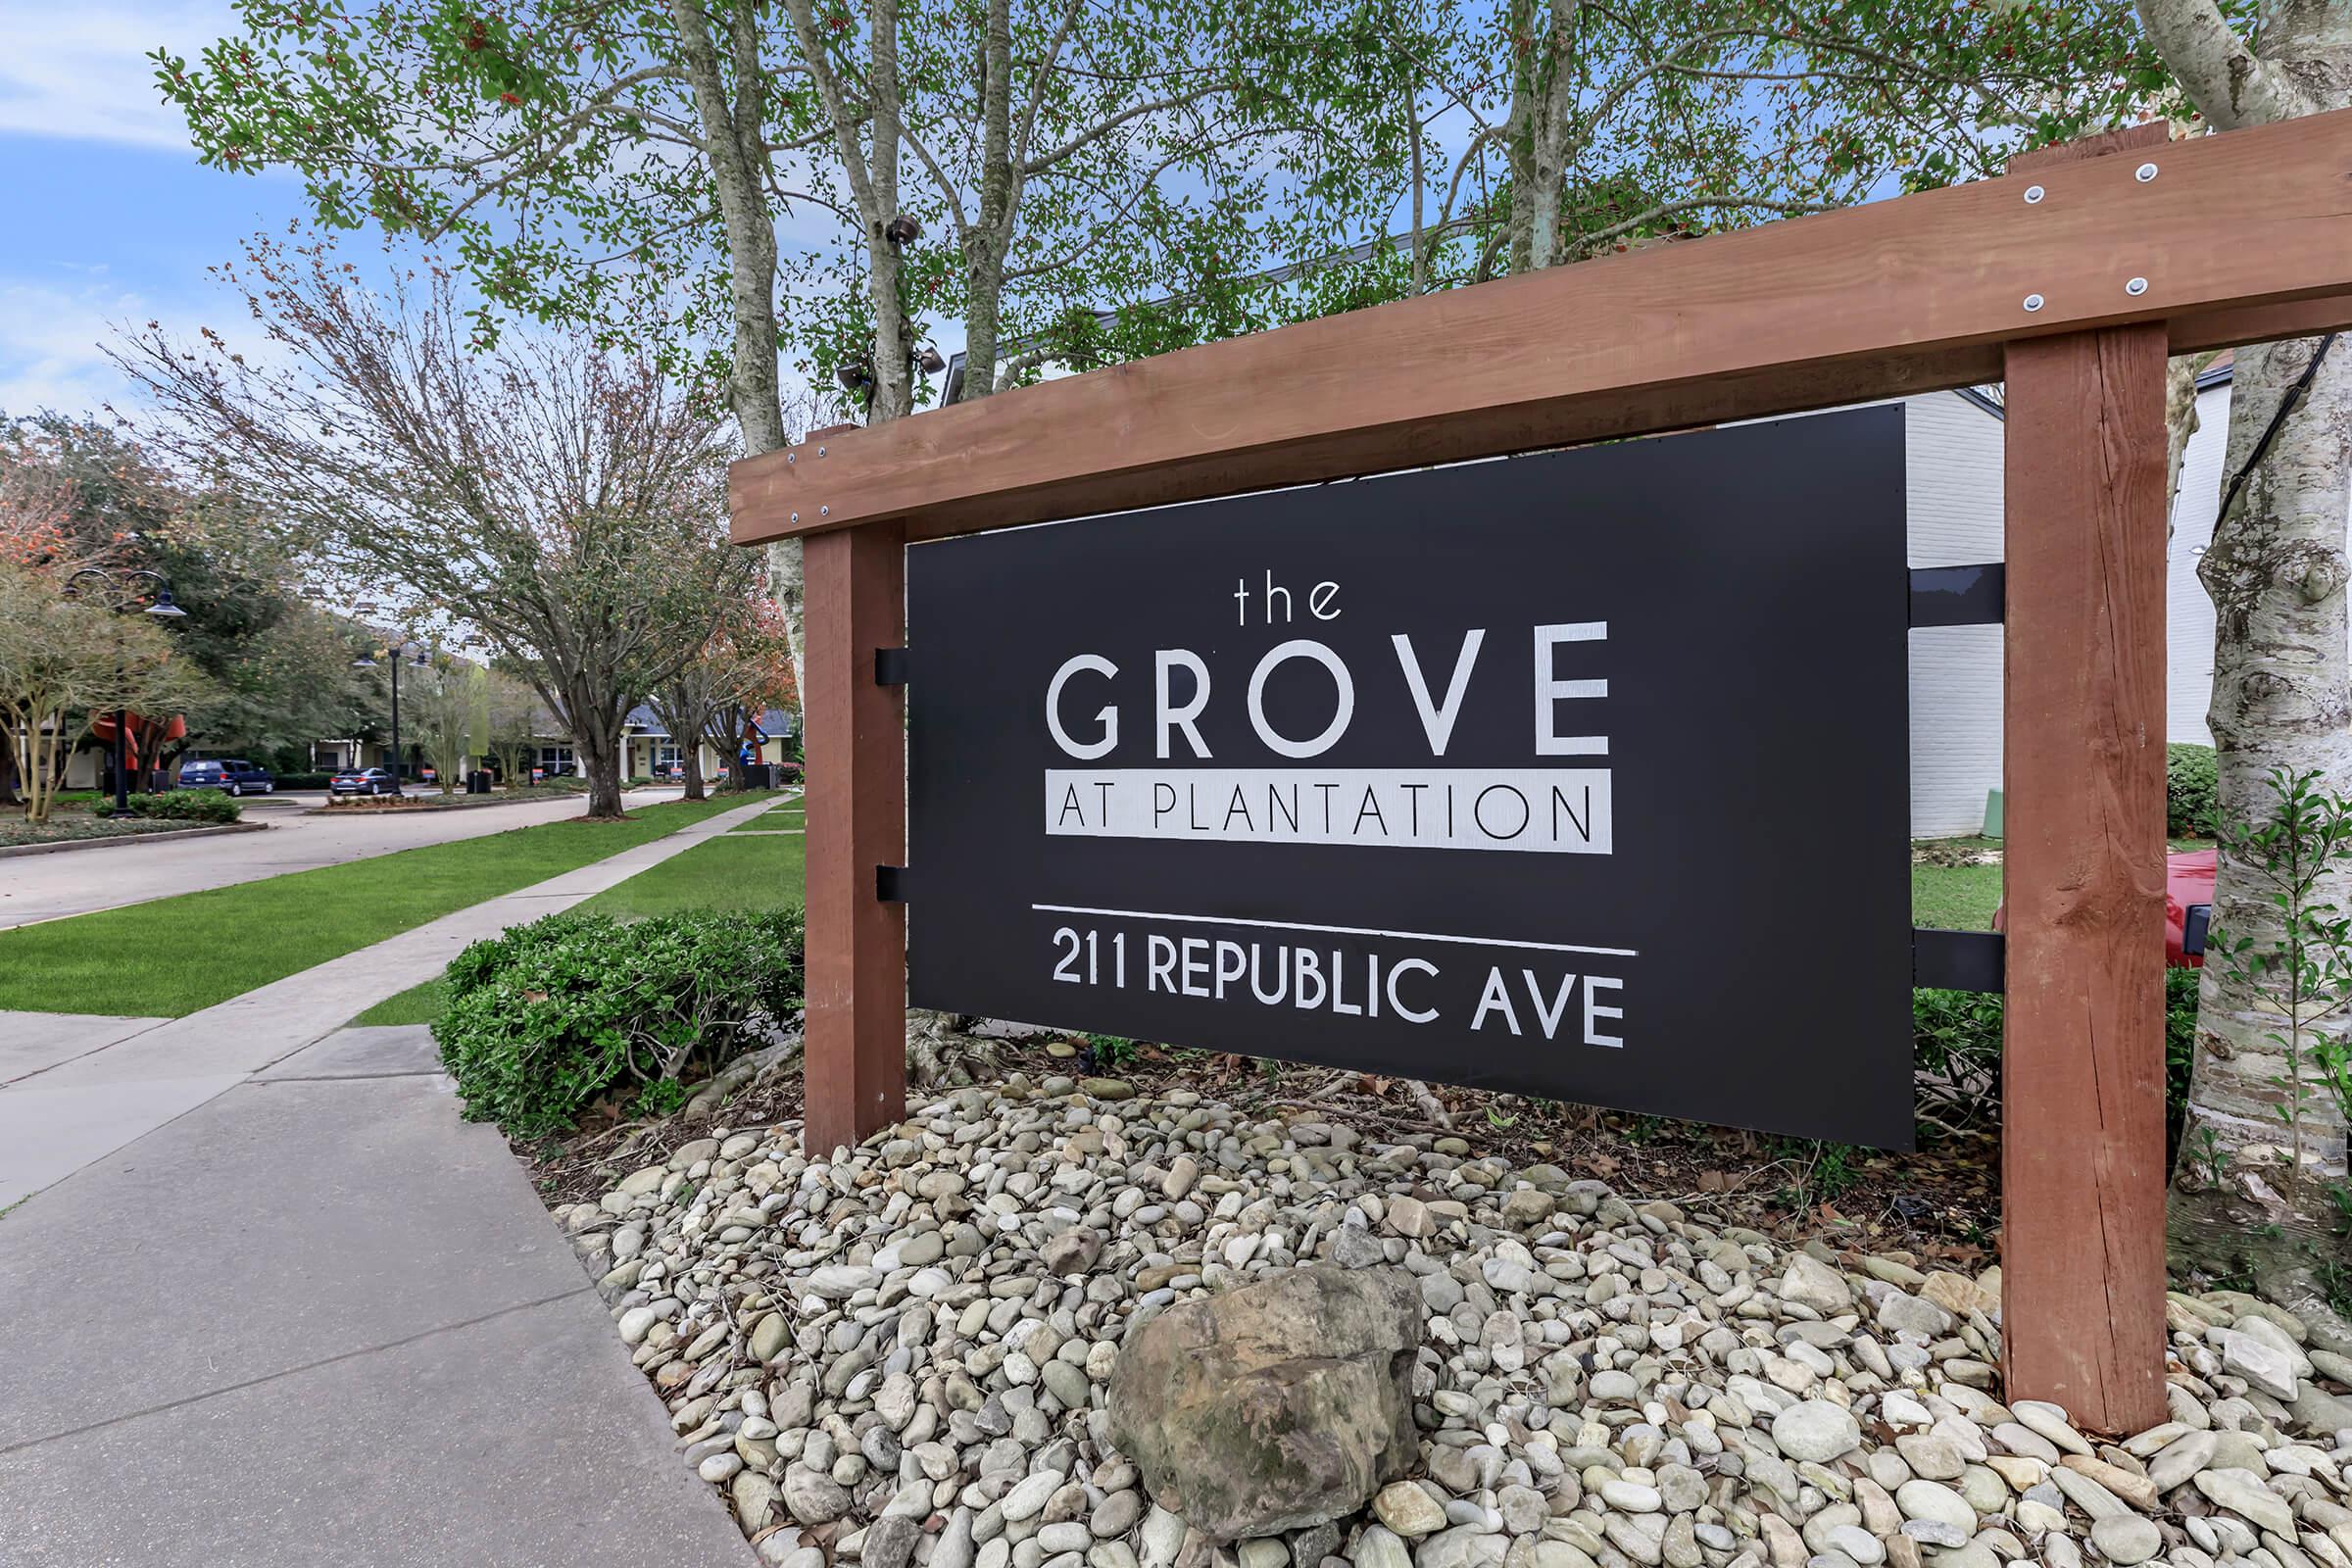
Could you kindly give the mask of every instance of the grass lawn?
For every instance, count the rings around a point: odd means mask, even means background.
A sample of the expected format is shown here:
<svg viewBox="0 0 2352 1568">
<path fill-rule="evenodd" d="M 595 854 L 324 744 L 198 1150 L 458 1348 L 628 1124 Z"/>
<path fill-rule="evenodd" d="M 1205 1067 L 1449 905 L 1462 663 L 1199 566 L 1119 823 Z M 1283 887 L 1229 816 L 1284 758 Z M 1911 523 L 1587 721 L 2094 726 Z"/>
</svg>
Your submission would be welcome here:
<svg viewBox="0 0 2352 1568">
<path fill-rule="evenodd" d="M 438 1018 L 446 1004 L 445 982 L 439 977 L 409 989 L 371 1007 L 350 1021 L 353 1026 L 430 1024 Z"/>
<path fill-rule="evenodd" d="M 641 808 L 619 822 L 563 820 L 0 932 L 0 1008 L 179 1017 L 467 906 L 598 860 L 745 803 L 740 796 L 699 803 L 673 802 Z"/>
<path fill-rule="evenodd" d="M 1999 863 L 1953 866 L 1915 863 L 1911 866 L 1912 917 L 1916 926 L 1942 929 L 1987 931 L 2002 895 L 2002 867 Z"/>
<path fill-rule="evenodd" d="M 732 831 L 741 832 L 776 831 L 782 829 L 806 829 L 806 807 L 801 795 L 797 791 L 769 810 L 760 813 L 737 825 Z"/>
<path fill-rule="evenodd" d="M 1914 924 L 1925 927 L 1963 930 L 1989 930 L 1991 918 L 2002 898 L 2002 865 L 1997 862 L 1955 866 L 1914 863 L 1911 868 Z M 1979 836 L 1933 841 L 1919 841 L 1914 848 L 1945 847 L 1976 852 L 2000 851 L 2003 842 Z M 2174 853 L 2214 849 L 2213 839 L 2176 838 L 2168 841 L 2168 850 Z"/>
<path fill-rule="evenodd" d="M 625 919 L 691 909 L 757 910 L 801 905 L 804 896 L 805 839 L 792 835 L 741 841 L 722 834 L 657 864 L 573 907 Z M 351 1021 L 362 1026 L 430 1023 L 437 1019 L 447 1002 L 442 980 L 434 979 L 388 999 Z"/>
<path fill-rule="evenodd" d="M 806 839 L 795 835 L 739 840 L 721 834 L 602 892 L 575 907 L 586 912 L 607 914 L 624 920 L 687 910 L 760 910 L 801 906 L 804 896 Z"/>
</svg>

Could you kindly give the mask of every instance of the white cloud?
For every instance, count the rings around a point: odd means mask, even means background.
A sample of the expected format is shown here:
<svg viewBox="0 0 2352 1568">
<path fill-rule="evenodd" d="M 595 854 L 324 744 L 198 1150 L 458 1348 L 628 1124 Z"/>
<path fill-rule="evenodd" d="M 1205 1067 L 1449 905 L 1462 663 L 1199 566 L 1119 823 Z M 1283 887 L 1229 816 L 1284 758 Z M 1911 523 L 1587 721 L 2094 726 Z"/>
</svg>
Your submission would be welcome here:
<svg viewBox="0 0 2352 1568">
<path fill-rule="evenodd" d="M 64 414 L 97 416 L 110 404 L 125 413 L 136 413 L 145 400 L 105 352 L 126 330 L 136 333 L 156 319 L 172 337 L 192 339 L 207 322 L 224 330 L 231 343 L 261 364 L 271 361 L 272 347 L 238 311 L 231 319 L 222 292 L 201 285 L 193 292 L 171 291 L 165 298 L 103 277 L 62 285 L 41 279 L 0 277 L 0 413 L 15 417 L 50 408 Z"/>
<path fill-rule="evenodd" d="M 163 45 L 188 55 L 233 29 L 234 17 L 225 4 L 186 0 L 126 4 L 119 0 L 81 0 L 62 5 L 40 0 L 0 0 L 0 131 L 121 143 L 184 151 L 189 143 L 180 112 L 162 103 L 146 52 Z"/>
<path fill-rule="evenodd" d="M 140 326 L 148 318 L 148 305 L 138 293 L 99 284 L 64 289 L 33 282 L 0 280 L 0 412 L 19 416 L 46 408 L 69 414 L 96 414 L 104 403 L 122 400 L 125 390 L 123 379 L 100 347 L 122 325 Z"/>
</svg>

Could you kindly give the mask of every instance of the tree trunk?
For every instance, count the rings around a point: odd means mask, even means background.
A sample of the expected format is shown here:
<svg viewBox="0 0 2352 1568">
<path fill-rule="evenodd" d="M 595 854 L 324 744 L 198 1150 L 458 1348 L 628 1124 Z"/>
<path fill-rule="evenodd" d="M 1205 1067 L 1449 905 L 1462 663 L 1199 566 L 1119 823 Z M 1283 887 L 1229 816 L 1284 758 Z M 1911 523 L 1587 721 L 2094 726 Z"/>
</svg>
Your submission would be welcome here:
<svg viewBox="0 0 2352 1568">
<path fill-rule="evenodd" d="M 2213 359 L 2209 356 L 2181 356 L 2167 361 L 2166 412 L 2168 434 L 2168 467 L 2167 500 L 2168 541 L 2174 528 L 2173 519 L 2180 485 L 2180 476 L 2186 446 L 2199 429 L 2196 379 L 2198 371 Z"/>
<path fill-rule="evenodd" d="M 987 0 L 976 62 L 982 85 L 980 97 L 981 146 L 976 219 L 962 236 L 966 273 L 964 401 L 993 394 L 999 372 L 1003 276 L 1021 184 L 1011 131 L 1012 78 L 1010 0 Z"/>
<path fill-rule="evenodd" d="M 2198 572 L 2216 608 L 2215 675 L 2209 721 L 2217 747 L 2220 809 L 2226 821 L 2253 823 L 2273 812 L 2269 771 L 2318 772 L 2329 794 L 2352 794 L 2352 690 L 2348 690 L 2345 539 L 2352 478 L 2352 349 L 2338 344 L 2319 368 L 2300 406 L 2285 416 L 2266 455 L 2220 519 Z M 2322 1176 L 2289 1183 L 2281 1119 L 2285 1056 L 2267 1035 L 2284 1023 L 2265 1010 L 2251 984 L 2210 964 L 2203 974 L 2192 1078 L 2169 1221 L 2175 1263 L 2218 1273 L 2249 1270 L 2260 1289 L 2307 1319 L 2316 1343 L 2352 1352 L 2352 1326 L 2329 1309 L 2314 1275 L 2314 1248 L 2332 1257 L 2344 1244 L 2330 1235 Z M 2232 32 L 2210 0 L 2140 0 L 2143 19 L 2169 65 L 2214 126 L 2228 130 L 2352 103 L 2352 9 L 2323 0 L 2277 0 L 2264 6 L 2259 54 Z M 2240 349 L 2235 359 L 2225 487 L 2252 462 L 2261 437 L 2312 362 L 2320 344 L 2306 340 Z M 2213 924 L 2263 953 L 2279 943 L 2282 922 L 2260 878 L 2225 846 L 2220 858 Z M 2344 1130 L 2322 1094 L 2304 1106 L 2303 1143 L 2337 1180 L 2345 1169 Z M 2352 875 L 2326 878 L 2316 898 L 2352 907 Z"/>
<path fill-rule="evenodd" d="M 757 456 L 785 446 L 777 366 L 778 332 L 774 300 L 776 246 L 773 221 L 760 181 L 768 160 L 760 127 L 761 71 L 755 52 L 759 28 L 748 5 L 736 8 L 736 101 L 730 104 L 711 24 L 702 0 L 673 0 L 670 7 L 703 135 L 728 248 L 732 334 L 728 396 L 748 454 Z"/>
<path fill-rule="evenodd" d="M 690 801 L 704 801 L 707 797 L 701 761 L 699 741 L 689 739 L 682 752 L 685 784 L 684 799 Z"/>
<path fill-rule="evenodd" d="M 614 695 L 595 700 L 588 693 L 589 680 L 583 678 L 567 685 L 568 712 L 563 715 L 572 736 L 577 763 L 589 783 L 587 818 L 618 818 L 622 816 L 621 785 L 624 720 L 629 704 Z"/>
<path fill-rule="evenodd" d="M 582 764 L 589 782 L 589 802 L 586 816 L 591 818 L 616 819 L 623 816 L 620 760 L 617 748 L 608 745 L 584 748 Z"/>
<path fill-rule="evenodd" d="M 2199 567 L 2217 615 L 2214 690 L 2208 719 L 2217 749 L 2220 812 L 2227 822 L 2253 823 L 2272 815 L 2271 770 L 2319 771 L 2329 793 L 2352 795 L 2352 673 L 2347 670 L 2345 521 L 2352 498 L 2352 355 L 2339 344 L 2319 370 L 2299 411 L 2286 416 L 2263 464 L 2249 475 Z M 2321 1298 L 2308 1278 L 2309 1247 L 2333 1248 L 2323 1188 L 2345 1171 L 2344 1131 L 2324 1095 L 2304 1105 L 2305 1143 L 2325 1167 L 2296 1183 L 2282 1161 L 2285 1056 L 2269 1035 L 2286 1023 L 2262 1005 L 2250 986 L 2215 965 L 2203 972 L 2195 1057 L 2170 1226 L 2176 1260 L 2221 1274 L 2242 1259 L 2262 1286 L 2300 1313 Z M 2238 473 L 2279 405 L 2311 362 L 2317 343 L 2298 341 L 2239 350 L 2235 365 L 2226 474 Z M 2216 888 L 2214 926 L 2266 952 L 2281 940 L 2282 922 L 2266 884 L 2224 846 Z M 2338 870 L 2325 879 L 2316 897 L 2352 908 L 2352 876 Z M 2227 1161 L 2218 1184 L 2201 1152 L 2209 1137 Z"/>
</svg>

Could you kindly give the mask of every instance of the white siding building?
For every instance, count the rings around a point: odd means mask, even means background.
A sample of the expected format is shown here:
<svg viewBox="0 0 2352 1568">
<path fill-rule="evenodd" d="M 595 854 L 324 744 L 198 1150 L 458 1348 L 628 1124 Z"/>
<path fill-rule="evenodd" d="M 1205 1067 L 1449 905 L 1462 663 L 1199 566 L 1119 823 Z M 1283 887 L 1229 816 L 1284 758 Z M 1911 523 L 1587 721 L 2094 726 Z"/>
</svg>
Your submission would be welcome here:
<svg viewBox="0 0 2352 1568">
<path fill-rule="evenodd" d="M 1999 786 L 2001 763 L 2001 626 L 1995 625 L 1917 629 L 1910 634 L 1911 822 L 1914 836 L 1949 836 L 1977 832 L 1984 822 L 1987 792 Z M 2003 425 L 1995 400 L 1972 391 L 1928 394 L 1906 399 L 1907 559 L 1912 567 L 1984 564 L 2003 559 Z"/>
<path fill-rule="evenodd" d="M 1987 792 L 1999 788 L 2001 769 L 2001 630 L 1999 626 L 1923 629 L 1911 633 L 1912 833 L 1921 837 L 1954 836 L 1982 830 Z M 2002 427 L 1996 388 L 1907 399 L 1908 556 L 1912 566 L 1977 564 L 2003 559 Z M 2226 363 L 2200 378 L 2199 426 L 2184 456 L 2168 558 L 2167 740 L 2210 745 L 2206 720 L 2213 667 L 2214 610 L 2195 572 L 2211 536 L 2220 499 L 2230 410 L 2230 371 Z"/>
<path fill-rule="evenodd" d="M 2211 601 L 2196 575 L 2200 560 L 2211 540 L 2223 482 L 2231 394 L 2227 367 L 2200 378 L 2198 401 L 2199 427 L 2184 455 L 2168 560 L 2168 695 L 2167 737 L 2170 742 L 2212 743 L 2206 720 L 2211 692 L 2216 615 Z"/>
</svg>

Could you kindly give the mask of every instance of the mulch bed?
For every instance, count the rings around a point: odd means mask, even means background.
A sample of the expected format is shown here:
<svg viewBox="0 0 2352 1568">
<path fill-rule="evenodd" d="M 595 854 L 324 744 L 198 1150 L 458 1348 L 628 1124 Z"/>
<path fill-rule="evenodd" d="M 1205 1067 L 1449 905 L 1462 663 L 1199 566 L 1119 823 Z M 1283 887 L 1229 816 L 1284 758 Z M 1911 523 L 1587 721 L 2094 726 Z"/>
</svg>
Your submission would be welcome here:
<svg viewBox="0 0 2352 1568">
<path fill-rule="evenodd" d="M 125 838 L 205 827 L 225 825 L 186 819 L 130 817 L 105 818 L 84 814 L 60 812 L 44 823 L 35 824 L 20 820 L 0 821 L 0 848 Z"/>
</svg>

